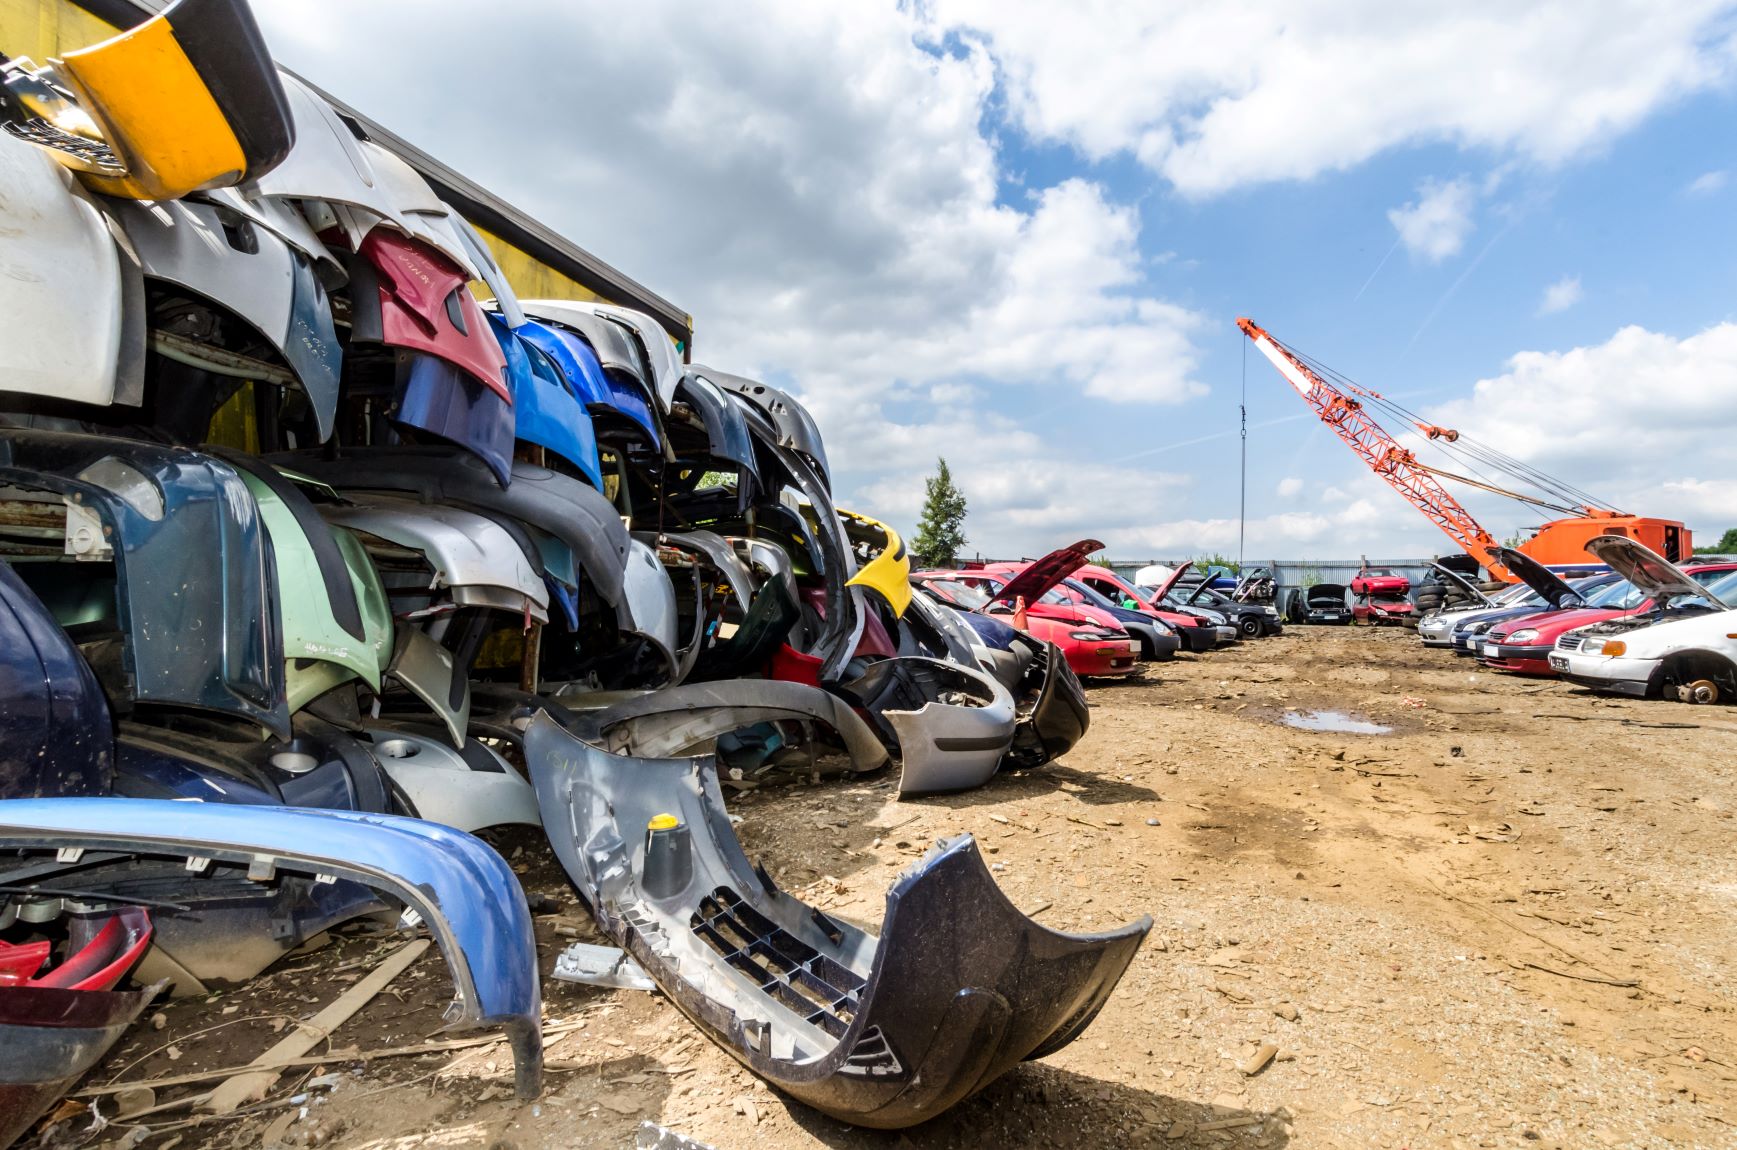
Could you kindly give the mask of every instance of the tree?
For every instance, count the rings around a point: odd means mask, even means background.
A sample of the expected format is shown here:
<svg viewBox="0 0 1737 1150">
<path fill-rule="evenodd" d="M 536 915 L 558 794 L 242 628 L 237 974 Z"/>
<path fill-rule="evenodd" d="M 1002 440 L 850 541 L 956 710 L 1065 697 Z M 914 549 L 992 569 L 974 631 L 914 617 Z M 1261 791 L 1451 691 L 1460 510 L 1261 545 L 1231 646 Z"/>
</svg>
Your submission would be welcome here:
<svg viewBox="0 0 1737 1150">
<path fill-rule="evenodd" d="M 1693 550 L 1698 554 L 1737 554 L 1737 526 L 1726 530 L 1717 544 L 1711 547 L 1697 547 Z"/>
<path fill-rule="evenodd" d="M 967 511 L 966 497 L 954 484 L 945 458 L 938 458 L 936 474 L 925 481 L 925 504 L 911 549 L 925 567 L 949 567 L 955 564 L 967 541 L 962 529 Z"/>
</svg>

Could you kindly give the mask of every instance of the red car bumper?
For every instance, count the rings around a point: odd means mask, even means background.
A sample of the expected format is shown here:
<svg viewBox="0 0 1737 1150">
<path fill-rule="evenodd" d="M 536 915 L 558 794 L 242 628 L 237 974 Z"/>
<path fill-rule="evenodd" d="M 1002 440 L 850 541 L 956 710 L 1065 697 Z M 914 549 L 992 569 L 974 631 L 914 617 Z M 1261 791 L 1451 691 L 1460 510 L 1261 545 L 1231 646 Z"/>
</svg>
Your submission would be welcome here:
<svg viewBox="0 0 1737 1150">
<path fill-rule="evenodd" d="M 1062 646 L 1063 653 L 1071 669 L 1080 677 L 1122 677 L 1133 674 L 1138 668 L 1139 649 L 1137 640 L 1105 640 L 1101 641 L 1072 641 Z"/>
</svg>

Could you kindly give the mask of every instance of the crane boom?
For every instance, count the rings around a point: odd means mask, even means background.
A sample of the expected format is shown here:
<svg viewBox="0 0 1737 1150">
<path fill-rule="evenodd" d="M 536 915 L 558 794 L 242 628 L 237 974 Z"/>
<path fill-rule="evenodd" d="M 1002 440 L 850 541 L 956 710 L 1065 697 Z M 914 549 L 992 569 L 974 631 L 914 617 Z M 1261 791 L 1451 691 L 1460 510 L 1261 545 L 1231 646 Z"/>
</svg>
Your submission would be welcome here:
<svg viewBox="0 0 1737 1150">
<path fill-rule="evenodd" d="M 1362 404 L 1322 377 L 1250 319 L 1242 316 L 1236 324 L 1285 378 L 1320 419 L 1382 479 L 1497 578 L 1511 578 L 1491 552 L 1499 544 L 1437 479 L 1432 469 L 1420 463 L 1365 411 Z"/>
</svg>

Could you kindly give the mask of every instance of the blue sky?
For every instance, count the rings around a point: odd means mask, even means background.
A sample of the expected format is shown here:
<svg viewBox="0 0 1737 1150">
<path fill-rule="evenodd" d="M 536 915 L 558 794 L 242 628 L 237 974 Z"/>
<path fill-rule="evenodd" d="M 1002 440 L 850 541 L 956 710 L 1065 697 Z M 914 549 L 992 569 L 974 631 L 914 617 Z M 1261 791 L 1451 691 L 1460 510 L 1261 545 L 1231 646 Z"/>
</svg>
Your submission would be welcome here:
<svg viewBox="0 0 1737 1150">
<path fill-rule="evenodd" d="M 1363 2 L 1269 4 L 1083 2 L 1063 16 L 1034 0 L 946 0 L 828 5 L 758 0 L 728 12 L 649 1 L 623 21 L 602 3 L 526 3 L 479 19 L 467 4 L 307 0 L 259 12 L 278 57 L 691 310 L 699 359 L 794 387 L 822 420 L 843 503 L 909 526 L 935 455 L 946 454 L 972 503 L 967 533 L 988 554 L 1030 554 L 1091 534 L 1128 559 L 1234 550 L 1237 533 L 1237 401 L 1244 356 L 1239 313 L 1335 368 L 1633 511 L 1685 518 L 1705 536 L 1737 523 L 1737 148 L 1732 147 L 1737 20 L 1722 2 L 1468 3 L 1434 14 Z M 1250 555 L 1288 557 L 1413 556 L 1450 548 L 1318 425 L 1264 359 L 1248 356 Z M 1540 518 L 1504 500 L 1467 496 L 1486 526 L 1502 537 Z"/>
</svg>

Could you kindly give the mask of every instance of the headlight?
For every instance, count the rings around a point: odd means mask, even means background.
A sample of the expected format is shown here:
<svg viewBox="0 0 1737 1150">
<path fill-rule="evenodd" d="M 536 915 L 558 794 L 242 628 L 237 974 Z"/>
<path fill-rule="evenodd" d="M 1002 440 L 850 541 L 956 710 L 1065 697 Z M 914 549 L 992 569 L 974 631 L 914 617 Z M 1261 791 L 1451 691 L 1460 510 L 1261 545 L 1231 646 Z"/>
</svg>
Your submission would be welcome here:
<svg viewBox="0 0 1737 1150">
<path fill-rule="evenodd" d="M 1471 634 L 1484 634 L 1493 624 L 1486 622 L 1472 624 L 1465 628 L 1466 633 Z"/>
<path fill-rule="evenodd" d="M 1106 632 L 1086 630 L 1088 631 L 1074 631 L 1069 633 L 1071 638 L 1078 641 L 1102 641 L 1112 637 Z"/>
<path fill-rule="evenodd" d="M 1606 640 L 1602 644 L 1598 653 L 1608 657 L 1623 656 L 1626 652 L 1626 643 L 1621 640 Z"/>
<path fill-rule="evenodd" d="M 1275 608 L 1269 606 L 1262 608 L 1263 613 L 1268 616 L 1277 616 L 1278 612 Z"/>
<path fill-rule="evenodd" d="M 1523 629 L 1513 633 L 1508 636 L 1508 642 L 1518 644 L 1522 644 L 1532 642 L 1538 638 L 1538 631 L 1535 629 Z"/>
</svg>

